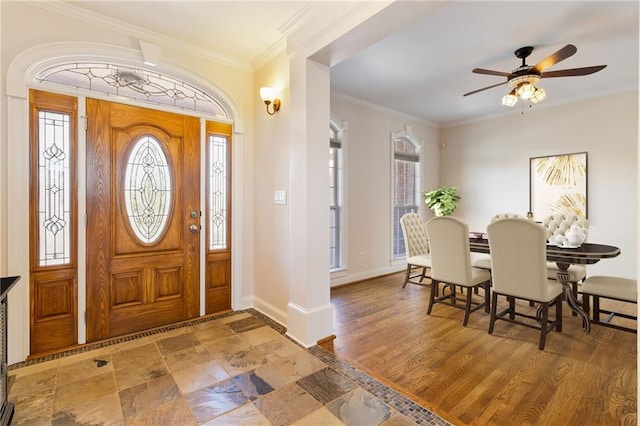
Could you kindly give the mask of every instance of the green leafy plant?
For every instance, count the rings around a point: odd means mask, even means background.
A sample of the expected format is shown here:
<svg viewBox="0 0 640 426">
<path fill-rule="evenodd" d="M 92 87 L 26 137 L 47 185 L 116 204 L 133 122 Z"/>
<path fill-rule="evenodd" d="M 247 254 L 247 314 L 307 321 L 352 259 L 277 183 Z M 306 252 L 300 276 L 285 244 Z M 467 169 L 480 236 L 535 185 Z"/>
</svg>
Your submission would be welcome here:
<svg viewBox="0 0 640 426">
<path fill-rule="evenodd" d="M 449 187 L 440 186 L 437 189 L 424 193 L 424 203 L 433 211 L 436 216 L 447 216 L 452 214 L 459 204 L 460 196 L 457 187 Z"/>
</svg>

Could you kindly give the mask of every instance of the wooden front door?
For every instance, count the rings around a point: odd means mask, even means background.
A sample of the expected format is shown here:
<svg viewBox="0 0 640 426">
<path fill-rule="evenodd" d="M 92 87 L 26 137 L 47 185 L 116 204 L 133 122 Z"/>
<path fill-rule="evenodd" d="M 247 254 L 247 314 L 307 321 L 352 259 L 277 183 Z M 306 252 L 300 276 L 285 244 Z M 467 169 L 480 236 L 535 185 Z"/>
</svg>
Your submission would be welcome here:
<svg viewBox="0 0 640 426">
<path fill-rule="evenodd" d="M 200 126 L 197 118 L 91 99 L 87 100 L 87 340 L 93 341 L 143 330 L 199 316 L 200 178 Z"/>
</svg>

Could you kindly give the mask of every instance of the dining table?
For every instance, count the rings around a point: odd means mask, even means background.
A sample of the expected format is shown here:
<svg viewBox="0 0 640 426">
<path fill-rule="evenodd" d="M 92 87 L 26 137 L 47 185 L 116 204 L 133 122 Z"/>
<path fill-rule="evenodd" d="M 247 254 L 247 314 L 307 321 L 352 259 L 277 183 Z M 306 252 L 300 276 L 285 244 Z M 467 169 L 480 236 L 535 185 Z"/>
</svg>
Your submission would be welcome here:
<svg viewBox="0 0 640 426">
<path fill-rule="evenodd" d="M 584 265 L 594 264 L 603 259 L 617 257 L 620 253 L 620 249 L 616 246 L 594 243 L 583 243 L 577 247 L 564 247 L 551 244 L 547 244 L 546 250 L 547 260 L 555 262 L 558 267 L 556 278 L 562 285 L 567 303 L 570 307 L 583 321 L 583 329 L 585 333 L 589 333 L 591 329 L 591 324 L 588 313 L 584 311 L 581 304 L 574 293 L 570 281 L 570 275 L 568 271 L 569 266 L 573 264 Z M 488 238 L 482 237 L 478 238 L 470 235 L 469 241 L 470 251 L 480 253 L 490 254 Z"/>
</svg>

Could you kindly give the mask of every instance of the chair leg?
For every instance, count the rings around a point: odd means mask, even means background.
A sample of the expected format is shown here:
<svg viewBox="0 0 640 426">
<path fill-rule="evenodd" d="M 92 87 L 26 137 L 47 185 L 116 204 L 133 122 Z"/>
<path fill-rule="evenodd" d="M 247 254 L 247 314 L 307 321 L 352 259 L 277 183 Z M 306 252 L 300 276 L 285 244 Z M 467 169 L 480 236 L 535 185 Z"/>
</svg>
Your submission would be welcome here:
<svg viewBox="0 0 640 426">
<path fill-rule="evenodd" d="M 585 312 L 589 315 L 590 313 L 590 306 L 589 295 L 583 293 L 582 296 L 582 307 Z"/>
<path fill-rule="evenodd" d="M 485 302 L 485 312 L 488 313 L 490 312 L 490 304 L 491 306 L 490 299 L 490 282 L 488 282 L 484 284 Z"/>
<path fill-rule="evenodd" d="M 556 331 L 558 332 L 562 332 L 562 326 L 563 318 L 562 314 L 563 304 L 562 298 L 560 295 L 556 300 Z"/>
<path fill-rule="evenodd" d="M 467 293 L 465 309 L 465 313 L 463 321 L 463 326 L 467 325 L 470 314 L 472 298 L 473 293 L 472 288 L 467 288 Z"/>
<path fill-rule="evenodd" d="M 425 279 L 426 275 L 426 267 L 422 267 L 422 270 L 421 275 L 419 281 L 421 284 L 424 279 Z"/>
<path fill-rule="evenodd" d="M 507 299 L 509 303 L 509 319 L 514 320 L 515 318 L 515 298 L 511 296 L 507 296 Z"/>
<path fill-rule="evenodd" d="M 491 334 L 493 333 L 495 323 L 496 319 L 497 297 L 499 295 L 495 292 L 493 292 L 491 302 L 491 306 L 490 321 L 488 333 Z"/>
<path fill-rule="evenodd" d="M 435 294 L 438 292 L 439 282 L 435 280 L 432 280 L 432 285 L 431 285 L 429 302 L 427 312 L 427 314 L 431 314 L 431 312 L 434 302 L 435 298 Z"/>
<path fill-rule="evenodd" d="M 597 295 L 593 295 L 593 321 L 596 322 L 600 322 L 600 315 L 599 296 Z"/>
<path fill-rule="evenodd" d="M 544 350 L 546 340 L 546 336 L 548 327 L 547 323 L 548 321 L 548 303 L 543 303 L 542 306 L 542 316 L 541 333 L 539 346 L 539 350 Z"/>
<path fill-rule="evenodd" d="M 405 280 L 402 286 L 402 288 L 405 288 L 408 282 L 409 282 L 411 269 L 411 265 L 409 264 L 407 264 L 406 274 L 405 276 Z"/>
</svg>

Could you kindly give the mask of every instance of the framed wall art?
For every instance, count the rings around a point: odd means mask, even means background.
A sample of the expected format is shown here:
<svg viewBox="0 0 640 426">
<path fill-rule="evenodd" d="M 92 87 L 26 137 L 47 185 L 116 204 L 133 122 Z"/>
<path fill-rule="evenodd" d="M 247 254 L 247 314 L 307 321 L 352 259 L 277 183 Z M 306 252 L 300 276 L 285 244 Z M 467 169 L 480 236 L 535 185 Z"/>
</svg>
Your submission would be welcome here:
<svg viewBox="0 0 640 426">
<path fill-rule="evenodd" d="M 568 213 L 587 217 L 587 152 L 574 153 L 530 158 L 530 210 L 538 221 L 554 213 Z"/>
</svg>

